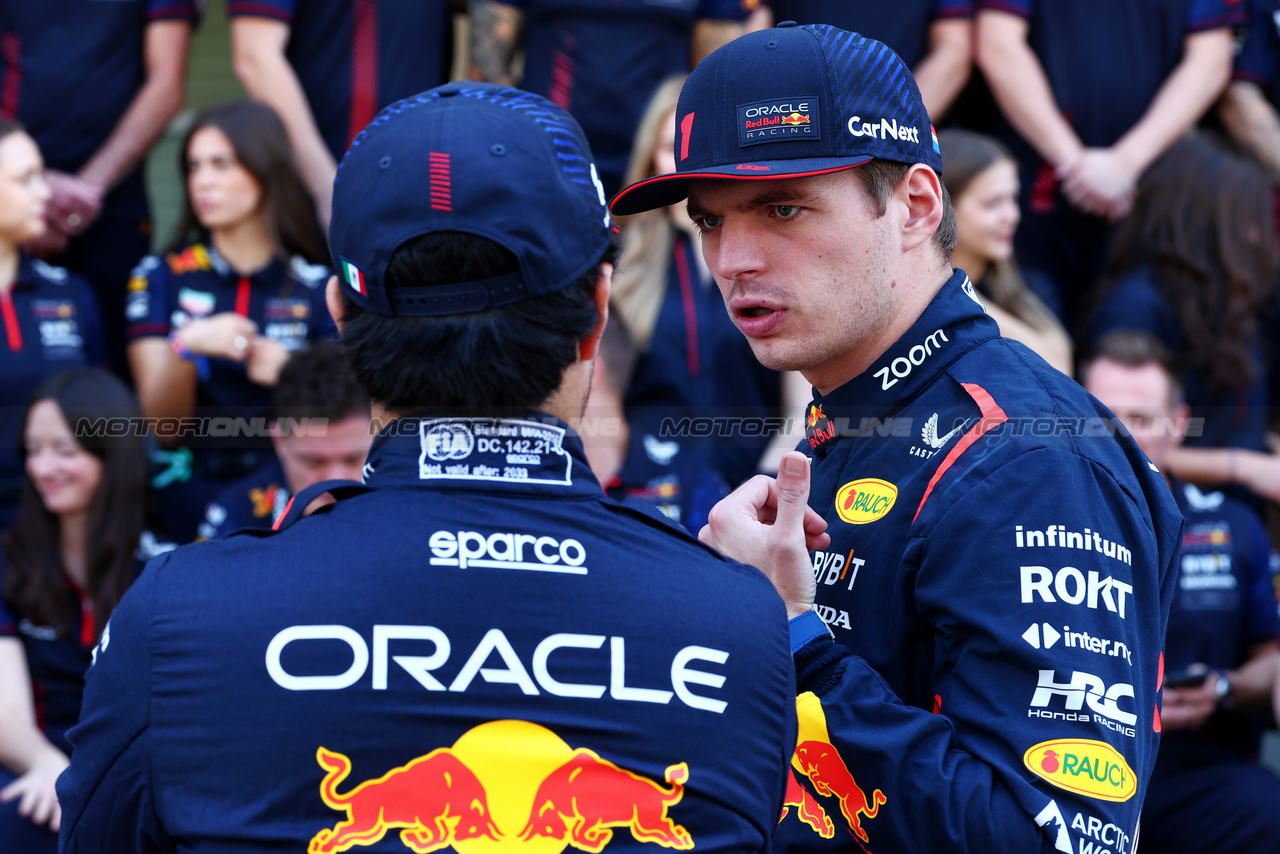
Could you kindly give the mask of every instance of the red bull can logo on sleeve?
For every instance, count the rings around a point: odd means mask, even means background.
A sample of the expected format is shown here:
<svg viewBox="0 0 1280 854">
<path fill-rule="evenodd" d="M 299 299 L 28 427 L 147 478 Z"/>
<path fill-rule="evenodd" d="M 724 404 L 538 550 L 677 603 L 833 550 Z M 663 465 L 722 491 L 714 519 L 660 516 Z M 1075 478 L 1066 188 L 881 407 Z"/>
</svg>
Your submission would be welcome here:
<svg viewBox="0 0 1280 854">
<path fill-rule="evenodd" d="M 793 768 L 806 778 L 819 795 L 836 799 L 849 833 L 862 842 L 864 851 L 871 837 L 862 826 L 862 820 L 874 820 L 888 800 L 880 789 L 873 789 L 870 798 L 856 781 L 843 758 L 831 742 L 820 700 L 809 691 L 797 697 L 798 741 L 792 761 Z M 793 806 L 798 818 L 820 836 L 829 839 L 835 836 L 834 824 L 819 801 L 802 786 L 793 771 L 789 780 L 780 821 L 785 819 Z"/>
<path fill-rule="evenodd" d="M 664 769 L 665 784 L 620 767 L 587 748 L 573 749 L 551 730 L 529 722 L 504 719 L 468 729 L 451 747 L 442 747 L 342 793 L 337 790 L 353 768 L 348 756 L 320 747 L 316 758 L 325 773 L 319 787 L 325 804 L 348 815 L 333 828 L 319 830 L 308 847 L 309 854 L 330 854 L 378 842 L 389 832 L 399 831 L 400 840 L 408 849 L 422 854 L 448 847 L 462 854 L 495 854 L 516 850 L 526 854 L 559 854 L 568 847 L 599 854 L 621 833 L 629 833 L 635 841 L 684 851 L 696 847 L 690 833 L 668 815 L 668 809 L 681 801 L 689 774 L 687 763 L 678 762 Z"/>
</svg>

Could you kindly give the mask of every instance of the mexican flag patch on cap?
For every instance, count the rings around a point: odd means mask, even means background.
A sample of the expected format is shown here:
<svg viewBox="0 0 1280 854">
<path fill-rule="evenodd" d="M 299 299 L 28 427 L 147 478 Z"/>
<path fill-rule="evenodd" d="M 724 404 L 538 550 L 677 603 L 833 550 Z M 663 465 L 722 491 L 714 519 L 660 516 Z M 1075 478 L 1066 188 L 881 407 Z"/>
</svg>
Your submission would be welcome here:
<svg viewBox="0 0 1280 854">
<path fill-rule="evenodd" d="M 342 270 L 344 278 L 349 286 L 362 296 L 367 296 L 363 273 L 356 266 L 343 257 L 342 262 Z"/>
</svg>

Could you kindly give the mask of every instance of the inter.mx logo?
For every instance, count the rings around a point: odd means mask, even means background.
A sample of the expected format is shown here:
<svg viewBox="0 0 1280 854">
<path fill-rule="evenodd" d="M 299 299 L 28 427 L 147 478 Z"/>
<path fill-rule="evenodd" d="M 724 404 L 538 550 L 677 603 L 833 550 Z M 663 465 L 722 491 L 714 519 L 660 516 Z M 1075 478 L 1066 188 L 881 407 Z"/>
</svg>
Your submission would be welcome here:
<svg viewBox="0 0 1280 854">
<path fill-rule="evenodd" d="M 1120 708 L 1120 700 L 1135 697 L 1133 685 L 1119 682 L 1108 687 L 1100 677 L 1081 671 L 1074 671 L 1069 682 L 1058 683 L 1054 669 L 1038 670 L 1038 683 L 1030 704 L 1028 717 L 1085 722 L 1092 721 L 1127 736 L 1134 737 L 1137 715 Z M 1086 703 L 1093 714 L 1082 711 Z M 1057 706 L 1059 710 L 1050 710 L 1050 706 Z"/>
<path fill-rule="evenodd" d="M 1049 623 L 1040 624 L 1034 623 L 1022 634 L 1022 638 L 1035 649 L 1051 649 L 1061 640 L 1065 640 L 1064 647 L 1075 648 L 1105 656 L 1123 658 L 1127 663 L 1132 664 L 1132 653 L 1126 643 L 1095 636 L 1086 631 L 1072 631 L 1069 626 L 1063 626 L 1061 632 Z"/>
</svg>

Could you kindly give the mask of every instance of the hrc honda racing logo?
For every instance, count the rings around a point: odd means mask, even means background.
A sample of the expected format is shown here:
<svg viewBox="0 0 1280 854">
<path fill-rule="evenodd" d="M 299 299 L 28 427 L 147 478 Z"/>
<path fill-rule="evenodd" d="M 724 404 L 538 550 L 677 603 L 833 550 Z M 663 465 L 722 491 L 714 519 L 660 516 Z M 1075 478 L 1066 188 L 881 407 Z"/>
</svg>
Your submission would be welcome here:
<svg viewBox="0 0 1280 854">
<path fill-rule="evenodd" d="M 1054 669 L 1038 670 L 1038 683 L 1031 700 L 1028 717 L 1055 720 L 1093 722 L 1126 736 L 1134 737 L 1137 715 L 1120 707 L 1121 700 L 1136 698 L 1131 683 L 1116 683 L 1109 686 L 1099 677 L 1088 672 L 1074 671 L 1069 682 L 1058 683 Z M 1050 710 L 1056 705 L 1055 698 L 1062 699 L 1061 710 Z M 1092 714 L 1083 710 L 1086 702 Z"/>
<path fill-rule="evenodd" d="M 354 765 L 346 755 L 320 746 L 315 757 L 324 772 L 319 795 L 327 806 L 347 815 L 332 828 L 321 828 L 309 842 L 308 854 L 329 854 L 380 842 L 386 834 L 398 832 L 401 841 L 413 851 L 429 852 L 448 847 L 463 854 L 481 854 L 496 849 L 524 849 L 533 854 L 562 851 L 567 846 L 598 853 L 611 843 L 650 842 L 680 851 L 696 848 L 690 832 L 671 818 L 667 810 L 681 801 L 690 772 L 687 762 L 674 762 L 665 768 L 663 783 L 618 765 L 588 747 L 573 748 L 554 732 L 533 722 L 499 719 L 468 729 L 450 747 L 440 747 L 344 791 L 339 790 Z"/>
</svg>

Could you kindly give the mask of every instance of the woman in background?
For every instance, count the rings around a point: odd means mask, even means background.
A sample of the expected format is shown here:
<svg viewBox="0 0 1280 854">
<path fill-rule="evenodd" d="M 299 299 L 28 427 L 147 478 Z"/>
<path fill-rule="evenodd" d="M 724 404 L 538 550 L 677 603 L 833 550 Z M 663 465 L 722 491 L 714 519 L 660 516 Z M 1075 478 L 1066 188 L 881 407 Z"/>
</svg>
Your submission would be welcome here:
<svg viewBox="0 0 1280 854">
<path fill-rule="evenodd" d="M 126 306 L 128 353 L 144 415 L 158 418 L 183 418 L 194 415 L 267 420 L 272 388 L 289 353 L 333 329 L 324 300 L 326 251 L 312 203 L 296 168 L 282 123 L 269 107 L 244 101 L 211 107 L 198 114 L 182 148 L 181 168 L 186 188 L 182 220 L 169 253 L 144 259 L 131 278 Z M 250 475 L 272 460 L 266 427 L 250 435 L 168 439 L 181 450 L 161 454 L 169 470 L 159 475 L 169 532 L 182 543 L 191 540 L 207 503 L 229 483 Z"/>
<path fill-rule="evenodd" d="M 54 785 L 72 753 L 65 734 L 79 719 L 85 673 L 106 622 L 148 557 L 164 550 L 146 530 L 146 460 L 143 439 L 132 430 L 85 432 L 84 426 L 112 422 L 137 425 L 139 413 L 128 389 L 115 377 L 102 371 L 83 369 L 56 374 L 38 388 L 23 420 L 22 455 L 26 474 L 16 528 L 0 550 L 0 850 L 35 854 L 56 851 L 60 817 Z"/>
<path fill-rule="evenodd" d="M 21 405 L 44 379 L 65 369 L 105 364 L 103 337 L 95 297 L 87 281 L 61 268 L 54 267 L 26 255 L 22 245 L 46 233 L 45 211 L 52 194 L 45 180 L 43 160 L 34 140 L 15 122 L 0 119 L 0 335 L 0 443 L 0 537 L 11 528 L 25 480 L 18 450 L 21 444 Z"/>
<path fill-rule="evenodd" d="M 977 133 L 955 129 L 938 133 L 943 156 L 944 180 L 957 217 L 958 239 L 953 254 L 953 265 L 967 272 L 990 315 L 998 322 L 1002 336 L 1023 343 L 1064 374 L 1072 375 L 1072 341 L 1055 316 L 1026 284 L 1013 257 L 1013 238 L 1021 216 L 1018 204 L 1020 186 L 1016 161 L 999 141 Z"/>
</svg>

